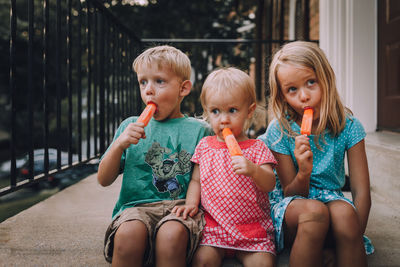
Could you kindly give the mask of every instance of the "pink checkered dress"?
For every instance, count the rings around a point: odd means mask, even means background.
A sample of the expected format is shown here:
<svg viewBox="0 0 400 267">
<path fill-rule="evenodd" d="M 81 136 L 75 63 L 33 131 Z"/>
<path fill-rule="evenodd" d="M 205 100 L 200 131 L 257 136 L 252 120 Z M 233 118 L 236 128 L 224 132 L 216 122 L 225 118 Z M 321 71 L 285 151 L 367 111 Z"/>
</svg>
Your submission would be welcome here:
<svg viewBox="0 0 400 267">
<path fill-rule="evenodd" d="M 255 252 L 259 251 L 275 253 L 274 236 L 274 230 L 270 214 L 270 207 L 268 197 L 268 193 L 264 193 L 258 190 L 252 178 L 242 175 L 237 175 L 233 171 L 230 155 L 224 142 L 219 142 L 215 136 L 209 136 L 202 139 L 199 143 L 191 160 L 200 165 L 201 199 L 201 204 L 205 211 L 206 226 L 203 232 L 203 237 L 200 245 L 206 245 L 224 248 Z M 267 163 L 276 164 L 277 162 L 270 151 L 261 140 L 250 139 L 239 143 L 245 157 L 251 161 L 259 165 Z"/>
</svg>

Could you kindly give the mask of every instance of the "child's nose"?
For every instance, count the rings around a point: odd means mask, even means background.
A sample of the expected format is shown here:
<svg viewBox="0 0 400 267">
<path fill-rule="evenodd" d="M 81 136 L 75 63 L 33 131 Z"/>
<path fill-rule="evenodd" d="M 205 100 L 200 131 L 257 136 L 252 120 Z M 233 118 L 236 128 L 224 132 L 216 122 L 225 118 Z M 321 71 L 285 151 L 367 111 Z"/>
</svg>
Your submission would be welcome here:
<svg viewBox="0 0 400 267">
<path fill-rule="evenodd" d="M 154 90 L 153 86 L 151 82 L 147 83 L 147 84 L 145 88 L 145 91 L 146 95 L 152 95 L 154 94 Z"/>
<path fill-rule="evenodd" d="M 310 96 L 308 92 L 306 91 L 308 90 L 301 89 L 300 92 L 300 100 L 303 102 L 308 101 L 310 98 Z"/>
<path fill-rule="evenodd" d="M 228 124 L 230 122 L 230 118 L 228 114 L 224 113 L 222 113 L 221 116 L 221 124 Z"/>
</svg>

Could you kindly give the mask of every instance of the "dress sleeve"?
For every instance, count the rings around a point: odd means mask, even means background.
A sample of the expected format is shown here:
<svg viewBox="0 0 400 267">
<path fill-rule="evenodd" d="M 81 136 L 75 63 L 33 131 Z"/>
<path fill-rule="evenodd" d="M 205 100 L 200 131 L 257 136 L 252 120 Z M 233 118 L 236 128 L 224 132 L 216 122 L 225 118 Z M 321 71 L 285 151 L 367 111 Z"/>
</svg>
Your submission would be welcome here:
<svg viewBox="0 0 400 267">
<path fill-rule="evenodd" d="M 263 141 L 259 140 L 257 140 L 254 151 L 254 155 L 255 155 L 253 163 L 260 165 L 268 163 L 274 165 L 274 168 L 277 164 L 277 162 L 271 151 L 268 148 Z"/>
<path fill-rule="evenodd" d="M 346 150 L 350 149 L 350 148 L 358 143 L 364 139 L 366 135 L 364 128 L 360 121 L 356 118 L 355 117 L 351 117 L 346 119 L 346 125 L 344 130 L 346 133 L 347 137 L 346 146 Z"/>
<path fill-rule="evenodd" d="M 289 142 L 288 137 L 281 132 L 278 121 L 275 118 L 269 125 L 266 131 L 263 135 L 259 136 L 258 139 L 262 140 L 272 151 L 287 155 L 290 155 L 289 145 L 287 143 Z"/>
<path fill-rule="evenodd" d="M 192 162 L 196 164 L 200 164 L 200 161 L 203 150 L 206 143 L 205 141 L 207 137 L 203 137 L 197 145 L 195 149 L 195 151 L 191 159 Z"/>
</svg>

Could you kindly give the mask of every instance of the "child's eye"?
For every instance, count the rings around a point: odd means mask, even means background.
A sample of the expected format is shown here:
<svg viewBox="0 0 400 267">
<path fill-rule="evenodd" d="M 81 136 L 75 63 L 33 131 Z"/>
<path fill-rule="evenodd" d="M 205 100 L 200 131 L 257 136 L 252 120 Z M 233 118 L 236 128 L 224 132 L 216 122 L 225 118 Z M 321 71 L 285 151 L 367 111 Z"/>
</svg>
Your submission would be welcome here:
<svg viewBox="0 0 400 267">
<path fill-rule="evenodd" d="M 237 109 L 235 108 L 230 108 L 229 111 L 231 113 L 236 113 L 237 111 Z"/>
<path fill-rule="evenodd" d="M 144 86 L 147 85 L 148 82 L 145 80 L 140 80 L 139 82 L 140 86 Z"/>
<path fill-rule="evenodd" d="M 162 79 L 157 79 L 157 83 L 160 84 L 162 84 L 166 82 Z"/>
<path fill-rule="evenodd" d="M 213 109 L 212 108 L 211 113 L 215 115 L 219 114 L 219 110 L 217 109 Z"/>
<path fill-rule="evenodd" d="M 310 86 L 314 85 L 316 82 L 317 81 L 312 79 L 307 81 L 308 86 Z"/>
<path fill-rule="evenodd" d="M 288 92 L 293 92 L 297 90 L 297 88 L 295 87 L 289 87 L 288 90 Z"/>
</svg>

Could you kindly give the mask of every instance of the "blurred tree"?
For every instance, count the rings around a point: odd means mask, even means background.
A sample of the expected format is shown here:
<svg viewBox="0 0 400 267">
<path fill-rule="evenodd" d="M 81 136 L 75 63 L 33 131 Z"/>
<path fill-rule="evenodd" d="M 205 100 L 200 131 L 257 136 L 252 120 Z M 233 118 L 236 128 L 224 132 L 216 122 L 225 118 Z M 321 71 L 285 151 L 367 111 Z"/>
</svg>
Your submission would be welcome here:
<svg viewBox="0 0 400 267">
<path fill-rule="evenodd" d="M 139 38 L 229 38 L 229 39 L 253 37 L 253 31 L 241 31 L 242 27 L 254 23 L 256 10 L 258 1 L 254 0 L 245 1 L 233 0 L 211 0 L 195 1 L 177 0 L 173 1 L 167 0 L 115 0 L 111 1 L 106 1 L 110 9 L 115 14 L 117 14 L 122 23 L 129 27 L 136 33 Z"/>
<path fill-rule="evenodd" d="M 256 30 L 256 14 L 259 0 L 242 1 L 238 0 L 210 0 L 196 1 L 176 0 L 172 1 L 168 0 L 105 0 L 106 5 L 113 13 L 117 15 L 120 21 L 127 26 L 141 39 L 234 39 L 254 39 Z M 202 83 L 208 73 L 213 69 L 220 66 L 233 65 L 246 71 L 254 60 L 248 57 L 254 47 L 250 44 L 244 45 L 228 43 L 210 44 L 191 44 L 173 43 L 172 45 L 188 53 L 192 62 L 195 83 L 192 92 L 183 103 L 183 111 L 192 115 L 195 114 L 199 115 L 202 111 L 199 99 Z"/>
</svg>

